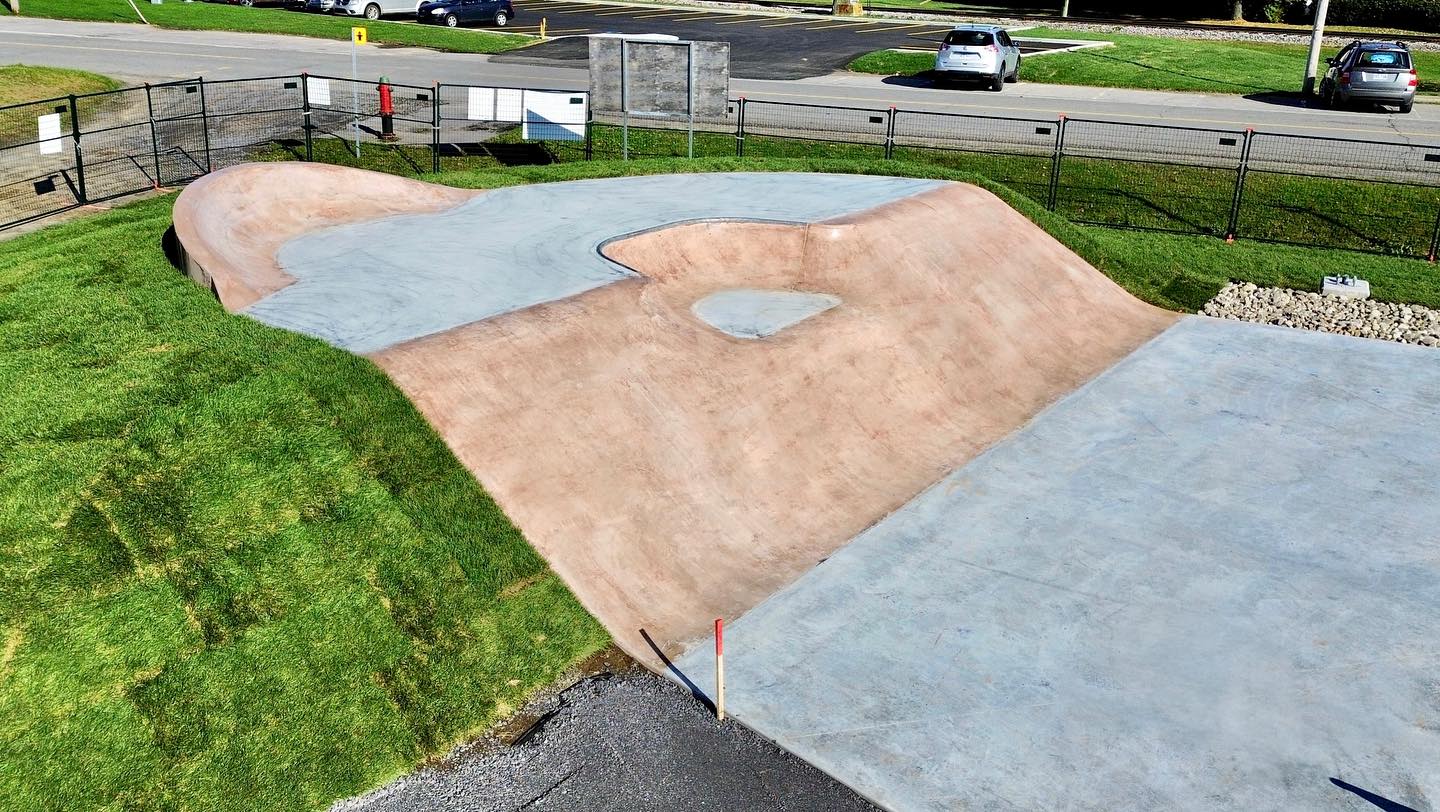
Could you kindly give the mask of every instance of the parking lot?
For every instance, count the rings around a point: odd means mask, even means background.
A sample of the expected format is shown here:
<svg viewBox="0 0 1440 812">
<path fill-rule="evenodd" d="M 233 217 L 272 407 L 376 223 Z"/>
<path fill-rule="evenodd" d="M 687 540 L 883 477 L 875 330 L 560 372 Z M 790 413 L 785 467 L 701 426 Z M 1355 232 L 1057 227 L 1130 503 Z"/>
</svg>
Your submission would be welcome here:
<svg viewBox="0 0 1440 812">
<path fill-rule="evenodd" d="M 503 30 L 538 36 L 544 21 L 546 36 L 555 40 L 492 58 L 497 62 L 531 63 L 537 61 L 584 62 L 588 52 L 584 35 L 601 34 L 663 35 L 681 39 L 730 41 L 732 73 L 736 78 L 788 80 L 821 75 L 840 70 L 861 54 L 888 48 L 934 49 L 953 23 L 873 18 L 832 17 L 827 13 L 784 14 L 752 11 L 738 12 L 701 8 L 671 8 L 573 0 L 519 0 L 515 4 L 516 18 Z M 1064 46 L 1019 38 L 1023 52 L 1031 54 Z"/>
</svg>

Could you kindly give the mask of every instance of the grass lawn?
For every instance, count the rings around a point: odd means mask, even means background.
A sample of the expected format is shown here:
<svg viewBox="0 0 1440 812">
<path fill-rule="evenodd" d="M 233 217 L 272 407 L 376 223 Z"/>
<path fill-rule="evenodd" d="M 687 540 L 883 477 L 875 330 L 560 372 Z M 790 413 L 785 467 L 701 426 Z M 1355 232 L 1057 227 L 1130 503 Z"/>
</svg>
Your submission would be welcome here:
<svg viewBox="0 0 1440 812">
<path fill-rule="evenodd" d="M 607 638 L 407 401 L 369 361 L 223 311 L 212 297 L 174 271 L 160 249 L 173 197 L 166 196 L 0 243 L 0 538 L 0 808 L 19 810 L 140 809 L 311 810 L 376 785 L 516 708 L 527 694 L 607 643 Z"/>
<path fill-rule="evenodd" d="M 1115 46 L 1032 57 L 1023 61 L 1021 80 L 1041 83 L 1160 90 L 1245 94 L 1299 91 L 1299 77 L 1303 75 L 1307 49 L 1304 45 L 1200 40 L 1036 28 L 1016 36 L 1113 41 Z M 849 67 L 853 71 L 889 75 L 914 75 L 932 69 L 934 54 L 876 51 L 856 59 Z M 1420 74 L 1422 91 L 1433 90 L 1440 81 L 1440 54 L 1417 50 L 1412 54 Z M 1327 49 L 1325 55 L 1336 53 L 1339 49 Z"/>
<path fill-rule="evenodd" d="M 471 29 L 449 29 L 442 26 L 427 26 L 391 21 L 368 22 L 358 18 L 292 12 L 278 8 L 245 7 L 203 2 L 186 3 L 174 1 L 155 6 L 140 0 L 136 3 L 150 23 L 161 28 L 192 30 L 215 30 L 296 35 L 348 41 L 352 25 L 364 25 L 372 43 L 415 46 L 462 53 L 495 53 L 525 46 L 537 41 L 530 37 Z M 139 23 L 127 0 L 22 0 L 22 16 L 64 19 Z M 0 2 L 0 16 L 10 15 L 4 4 Z"/>
</svg>

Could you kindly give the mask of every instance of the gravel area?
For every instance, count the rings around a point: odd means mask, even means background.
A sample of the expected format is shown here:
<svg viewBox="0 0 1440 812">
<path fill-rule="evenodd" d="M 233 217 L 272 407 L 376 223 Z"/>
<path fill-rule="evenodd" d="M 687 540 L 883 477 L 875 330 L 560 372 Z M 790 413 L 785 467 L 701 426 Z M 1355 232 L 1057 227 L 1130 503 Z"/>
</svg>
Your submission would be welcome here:
<svg viewBox="0 0 1440 812">
<path fill-rule="evenodd" d="M 795 812 L 874 812 L 875 807 L 823 773 L 730 719 L 722 723 L 687 691 L 634 665 L 620 671 L 591 677 L 557 693 L 533 701 L 521 715 L 539 720 L 517 728 L 515 743 L 506 745 L 503 732 L 458 749 L 438 764 L 428 766 L 368 794 L 336 803 L 330 812 L 541 812 L 545 810 L 655 810 L 791 810 Z"/>
<path fill-rule="evenodd" d="M 1231 283 L 1202 308 L 1201 314 L 1214 317 L 1306 329 L 1434 347 L 1440 346 L 1440 311 L 1426 307 L 1338 297 L 1281 288 L 1260 287 L 1251 283 Z"/>
</svg>

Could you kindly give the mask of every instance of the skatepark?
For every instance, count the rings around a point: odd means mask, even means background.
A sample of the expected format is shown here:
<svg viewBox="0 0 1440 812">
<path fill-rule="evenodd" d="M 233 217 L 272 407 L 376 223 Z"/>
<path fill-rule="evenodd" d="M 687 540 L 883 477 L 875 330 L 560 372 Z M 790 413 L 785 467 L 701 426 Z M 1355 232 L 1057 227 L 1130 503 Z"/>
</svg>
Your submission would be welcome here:
<svg viewBox="0 0 1440 812">
<path fill-rule="evenodd" d="M 1366 805 L 1331 782 L 1440 793 L 1440 701 L 1435 529 L 1440 522 L 1440 486 L 1423 475 L 1440 453 L 1440 368 L 1428 349 L 1171 313 L 1141 302 L 989 192 L 966 184 L 884 177 L 789 173 L 666 175 L 464 191 L 326 165 L 243 165 L 206 176 L 180 194 L 173 217 L 187 272 L 232 311 L 367 356 L 395 381 L 575 594 L 633 657 L 709 693 L 712 619 L 729 619 L 727 707 L 740 721 L 888 809 L 1360 809 Z"/>
</svg>

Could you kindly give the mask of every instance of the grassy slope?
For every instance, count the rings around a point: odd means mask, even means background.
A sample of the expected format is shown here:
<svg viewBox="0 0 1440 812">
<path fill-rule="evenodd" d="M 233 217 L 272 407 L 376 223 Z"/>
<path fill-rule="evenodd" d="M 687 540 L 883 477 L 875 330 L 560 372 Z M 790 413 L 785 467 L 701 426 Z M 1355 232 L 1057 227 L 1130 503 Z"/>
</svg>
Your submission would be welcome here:
<svg viewBox="0 0 1440 812">
<path fill-rule="evenodd" d="M 167 196 L 0 244 L 0 539 L 0 809 L 306 810 L 375 785 L 517 706 L 525 695 L 606 642 L 606 637 L 403 397 L 368 361 L 222 311 L 212 298 L 171 269 L 159 248 L 172 200 Z"/>
<path fill-rule="evenodd" d="M 1042 83 L 1242 94 L 1297 91 L 1307 52 L 1303 45 L 1195 40 L 1039 28 L 1025 31 L 1026 36 L 1113 41 L 1115 46 L 1027 58 L 1022 67 L 1022 80 Z M 883 74 L 916 74 L 933 68 L 933 54 L 878 51 L 856 59 L 849 67 L 854 71 Z M 1440 78 L 1440 54 L 1418 51 L 1413 53 L 1422 81 L 1422 90 L 1430 90 Z"/>
<path fill-rule="evenodd" d="M 531 44 L 533 38 L 471 29 L 448 29 L 438 26 L 424 26 L 390 21 L 366 22 L 357 18 L 291 12 L 276 8 L 251 8 L 202 2 L 186 3 L 172 1 L 158 6 L 141 1 L 136 3 L 151 24 L 164 28 L 194 30 L 215 30 L 296 35 L 348 41 L 352 25 L 365 25 L 371 42 L 434 48 L 440 50 L 467 53 L 495 53 Z M 113 22 L 139 22 L 126 0 L 22 0 L 22 16 Z M 10 14 L 0 2 L 0 17 Z"/>
<path fill-rule="evenodd" d="M 12 64 L 0 66 L 0 107 L 19 104 L 36 100 L 54 98 L 71 94 L 81 94 L 109 90 L 120 86 L 108 77 L 84 71 L 52 67 Z"/>
</svg>

